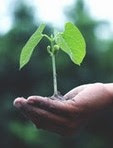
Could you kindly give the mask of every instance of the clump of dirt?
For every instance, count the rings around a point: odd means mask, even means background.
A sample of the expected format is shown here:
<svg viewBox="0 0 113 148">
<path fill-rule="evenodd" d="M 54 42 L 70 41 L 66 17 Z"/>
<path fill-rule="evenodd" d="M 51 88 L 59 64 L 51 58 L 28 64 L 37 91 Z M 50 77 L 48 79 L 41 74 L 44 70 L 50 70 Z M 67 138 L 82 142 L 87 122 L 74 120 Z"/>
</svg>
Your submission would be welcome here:
<svg viewBox="0 0 113 148">
<path fill-rule="evenodd" d="M 50 99 L 54 100 L 58 100 L 63 101 L 66 99 L 63 97 L 64 96 L 60 94 L 62 93 L 58 92 L 58 94 L 53 94 L 50 98 Z"/>
</svg>

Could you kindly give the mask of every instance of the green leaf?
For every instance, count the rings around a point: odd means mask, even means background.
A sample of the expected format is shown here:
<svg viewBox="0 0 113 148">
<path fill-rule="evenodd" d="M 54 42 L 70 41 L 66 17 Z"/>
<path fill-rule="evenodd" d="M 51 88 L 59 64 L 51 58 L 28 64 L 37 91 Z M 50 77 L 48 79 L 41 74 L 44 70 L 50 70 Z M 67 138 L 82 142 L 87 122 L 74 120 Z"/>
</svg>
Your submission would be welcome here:
<svg viewBox="0 0 113 148">
<path fill-rule="evenodd" d="M 37 44 L 39 43 L 43 36 L 42 33 L 45 27 L 45 24 L 41 24 L 34 34 L 32 35 L 23 48 L 20 56 L 20 69 L 26 65 L 29 61 L 34 50 Z"/>
<path fill-rule="evenodd" d="M 86 52 L 85 48 L 86 50 L 86 46 L 84 38 L 78 28 L 73 24 L 69 22 L 67 23 L 66 23 L 65 27 L 65 31 L 63 33 L 59 33 L 55 36 L 55 40 L 56 42 L 62 50 L 68 54 L 73 62 L 78 65 L 80 65 L 83 60 L 84 56 L 85 57 Z"/>
</svg>

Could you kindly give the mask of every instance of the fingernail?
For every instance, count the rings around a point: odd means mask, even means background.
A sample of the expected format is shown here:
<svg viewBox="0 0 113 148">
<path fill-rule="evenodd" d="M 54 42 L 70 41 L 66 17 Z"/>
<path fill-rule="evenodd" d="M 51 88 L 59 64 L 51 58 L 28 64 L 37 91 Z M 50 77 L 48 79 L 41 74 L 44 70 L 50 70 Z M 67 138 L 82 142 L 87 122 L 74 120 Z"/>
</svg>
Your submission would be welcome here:
<svg viewBox="0 0 113 148">
<path fill-rule="evenodd" d="M 13 105 L 17 108 L 23 107 L 22 106 L 24 102 L 25 104 L 26 99 L 22 97 L 18 97 L 20 98 L 16 98 L 13 103 Z"/>
</svg>

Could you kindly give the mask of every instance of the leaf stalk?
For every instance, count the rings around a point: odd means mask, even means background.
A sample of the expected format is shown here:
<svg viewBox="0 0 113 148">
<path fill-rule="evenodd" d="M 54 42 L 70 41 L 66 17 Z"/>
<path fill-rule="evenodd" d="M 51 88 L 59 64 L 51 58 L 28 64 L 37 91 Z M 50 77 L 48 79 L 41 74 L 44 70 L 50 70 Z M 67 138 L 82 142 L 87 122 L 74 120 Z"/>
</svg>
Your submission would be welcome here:
<svg viewBox="0 0 113 148">
<path fill-rule="evenodd" d="M 58 95 L 57 84 L 57 79 L 56 66 L 55 54 L 54 45 L 54 39 L 52 35 L 51 36 L 51 53 L 52 63 L 53 77 L 53 82 L 54 92 L 53 96 L 57 96 Z"/>
</svg>

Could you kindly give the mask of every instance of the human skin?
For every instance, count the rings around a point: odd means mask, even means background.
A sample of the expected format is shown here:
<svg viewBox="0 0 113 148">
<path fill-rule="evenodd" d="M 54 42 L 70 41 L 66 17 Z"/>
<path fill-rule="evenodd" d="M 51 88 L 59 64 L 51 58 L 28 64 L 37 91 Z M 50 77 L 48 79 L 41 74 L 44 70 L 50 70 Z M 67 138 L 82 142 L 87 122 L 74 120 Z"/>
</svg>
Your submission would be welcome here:
<svg viewBox="0 0 113 148">
<path fill-rule="evenodd" d="M 113 83 L 106 84 L 100 83 L 96 83 L 92 84 L 88 84 L 82 85 L 73 89 L 66 94 L 64 96 L 64 100 L 53 100 L 48 97 L 36 96 L 31 96 L 26 99 L 22 97 L 16 98 L 14 101 L 14 106 L 20 110 L 25 116 L 35 124 L 37 128 L 39 128 L 57 133 L 61 135 L 71 135 L 75 133 L 82 126 L 98 113 L 104 109 L 110 107 L 112 107 L 113 103 Z"/>
</svg>

